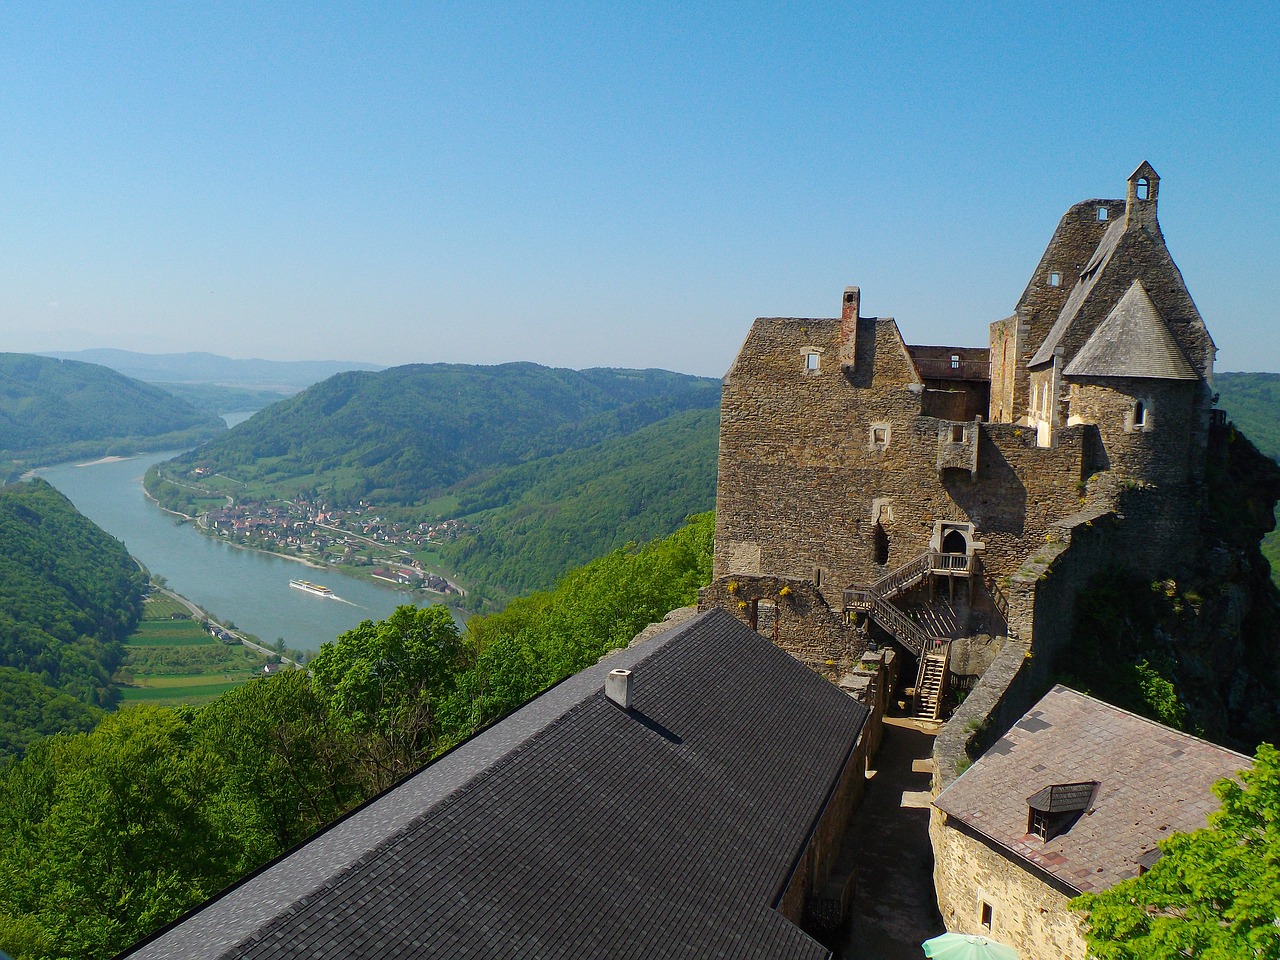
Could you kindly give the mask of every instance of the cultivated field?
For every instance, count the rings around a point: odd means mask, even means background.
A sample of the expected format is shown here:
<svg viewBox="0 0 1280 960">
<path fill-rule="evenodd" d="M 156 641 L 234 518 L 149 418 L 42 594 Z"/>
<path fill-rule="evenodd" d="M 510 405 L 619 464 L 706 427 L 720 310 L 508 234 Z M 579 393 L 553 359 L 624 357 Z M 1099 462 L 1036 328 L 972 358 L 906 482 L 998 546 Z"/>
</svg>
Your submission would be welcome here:
<svg viewBox="0 0 1280 960">
<path fill-rule="evenodd" d="M 169 704 L 201 704 L 261 673 L 266 658 L 245 646 L 223 644 L 209 635 L 197 620 L 191 619 L 184 605 L 165 597 L 148 599 L 138 629 L 126 641 L 127 659 L 119 674 L 124 702 L 142 701 Z"/>
</svg>

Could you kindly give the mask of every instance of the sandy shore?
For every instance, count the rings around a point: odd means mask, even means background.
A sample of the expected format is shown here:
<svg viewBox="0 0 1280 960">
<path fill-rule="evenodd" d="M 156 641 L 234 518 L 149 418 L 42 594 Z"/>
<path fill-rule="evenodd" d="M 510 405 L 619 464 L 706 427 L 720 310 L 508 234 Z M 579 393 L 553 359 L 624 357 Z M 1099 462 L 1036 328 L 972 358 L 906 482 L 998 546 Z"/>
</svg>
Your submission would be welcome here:
<svg viewBox="0 0 1280 960">
<path fill-rule="evenodd" d="M 131 456 L 130 457 L 116 456 L 112 456 L 107 456 L 91 461 L 76 464 L 77 467 L 87 467 L 110 463 L 126 461 L 135 458 Z"/>
</svg>

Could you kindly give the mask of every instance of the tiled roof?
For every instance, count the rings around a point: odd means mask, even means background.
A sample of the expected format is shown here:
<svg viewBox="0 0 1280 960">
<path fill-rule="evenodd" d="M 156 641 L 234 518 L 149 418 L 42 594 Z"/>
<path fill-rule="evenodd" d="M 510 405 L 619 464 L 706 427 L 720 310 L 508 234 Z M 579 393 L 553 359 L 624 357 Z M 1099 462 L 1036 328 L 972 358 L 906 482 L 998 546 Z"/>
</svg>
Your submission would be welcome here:
<svg viewBox="0 0 1280 960">
<path fill-rule="evenodd" d="M 1197 376 L 1139 280 L 1134 280 L 1120 300 L 1062 372 L 1068 376 L 1149 378 L 1156 379 L 1195 380 Z"/>
<path fill-rule="evenodd" d="M 724 612 L 712 611 L 618 654 L 559 685 L 130 954 L 138 958 L 327 958 L 392 960 L 399 957 L 644 957 L 822 958 L 828 951 L 773 909 L 865 722 L 866 709 Z M 632 711 L 606 700 L 601 689 L 609 669 L 633 669 Z"/>
<path fill-rule="evenodd" d="M 1205 827 L 1207 815 L 1219 806 L 1211 784 L 1250 765 L 1249 757 L 1177 731 L 1058 685 L 934 801 L 939 809 L 1015 857 L 1029 862 L 1078 892 L 1102 890 L 1139 872 L 1139 860 L 1170 834 Z M 1092 805 L 1069 829 L 1045 842 L 1028 833 L 1029 815 L 1027 798 L 1049 785 L 1091 781 L 1100 781 Z"/>
</svg>

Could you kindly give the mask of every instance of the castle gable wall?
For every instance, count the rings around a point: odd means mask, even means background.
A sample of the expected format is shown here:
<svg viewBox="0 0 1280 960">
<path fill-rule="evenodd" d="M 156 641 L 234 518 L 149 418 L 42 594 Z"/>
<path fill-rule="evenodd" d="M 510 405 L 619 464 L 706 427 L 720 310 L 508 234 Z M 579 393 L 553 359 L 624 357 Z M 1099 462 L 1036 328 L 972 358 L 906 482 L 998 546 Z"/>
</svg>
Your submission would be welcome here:
<svg viewBox="0 0 1280 960">
<path fill-rule="evenodd" d="M 819 580 L 833 603 L 843 587 L 870 581 L 926 551 L 936 520 L 971 520 L 987 549 L 983 564 L 992 575 L 1007 575 L 1025 554 L 1024 537 L 1042 537 L 1054 518 L 1078 509 L 1085 445 L 1085 428 L 1065 429 L 1053 449 L 1037 448 L 1034 432 L 1011 425 L 982 424 L 923 415 L 926 391 L 893 320 L 858 320 L 856 361 L 852 369 L 826 363 L 841 350 L 840 323 L 836 320 L 757 320 L 726 382 L 723 391 L 714 576 L 760 575 Z M 977 470 L 955 469 L 946 455 L 953 422 L 967 441 L 977 431 Z M 818 372 L 808 370 L 803 357 L 815 350 L 822 355 Z"/>
</svg>

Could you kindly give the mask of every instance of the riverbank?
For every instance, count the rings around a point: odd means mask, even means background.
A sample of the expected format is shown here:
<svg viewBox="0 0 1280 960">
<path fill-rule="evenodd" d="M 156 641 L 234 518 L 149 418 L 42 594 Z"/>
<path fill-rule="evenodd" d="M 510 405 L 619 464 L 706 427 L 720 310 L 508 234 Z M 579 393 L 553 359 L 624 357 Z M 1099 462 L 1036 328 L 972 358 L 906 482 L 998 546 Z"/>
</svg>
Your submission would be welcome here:
<svg viewBox="0 0 1280 960">
<path fill-rule="evenodd" d="M 126 660 L 113 679 L 120 685 L 123 704 L 142 702 L 166 705 L 200 705 L 251 679 L 279 669 L 299 668 L 298 664 L 229 627 L 220 625 L 195 603 L 167 588 L 154 583 L 136 630 L 124 641 Z"/>
<path fill-rule="evenodd" d="M 415 602 L 412 596 L 383 584 L 355 577 L 343 577 L 342 586 L 330 582 L 349 603 L 324 604 L 288 586 L 290 580 L 299 578 L 324 581 L 332 577 L 315 569 L 302 574 L 296 562 L 284 563 L 285 556 L 254 549 L 226 550 L 213 538 L 201 534 L 187 519 L 162 508 L 142 493 L 141 475 L 155 462 L 173 456 L 172 452 L 145 455 L 125 461 L 80 468 L 70 463 L 40 470 L 41 475 L 69 498 L 82 513 L 119 540 L 154 575 L 163 576 L 169 588 L 221 617 L 232 618 L 241 630 L 262 639 L 263 646 L 272 650 L 280 640 L 287 647 L 310 653 L 367 619 L 379 620 L 391 615 L 398 606 Z M 431 603 L 437 599 L 422 597 L 416 602 Z"/>
</svg>

